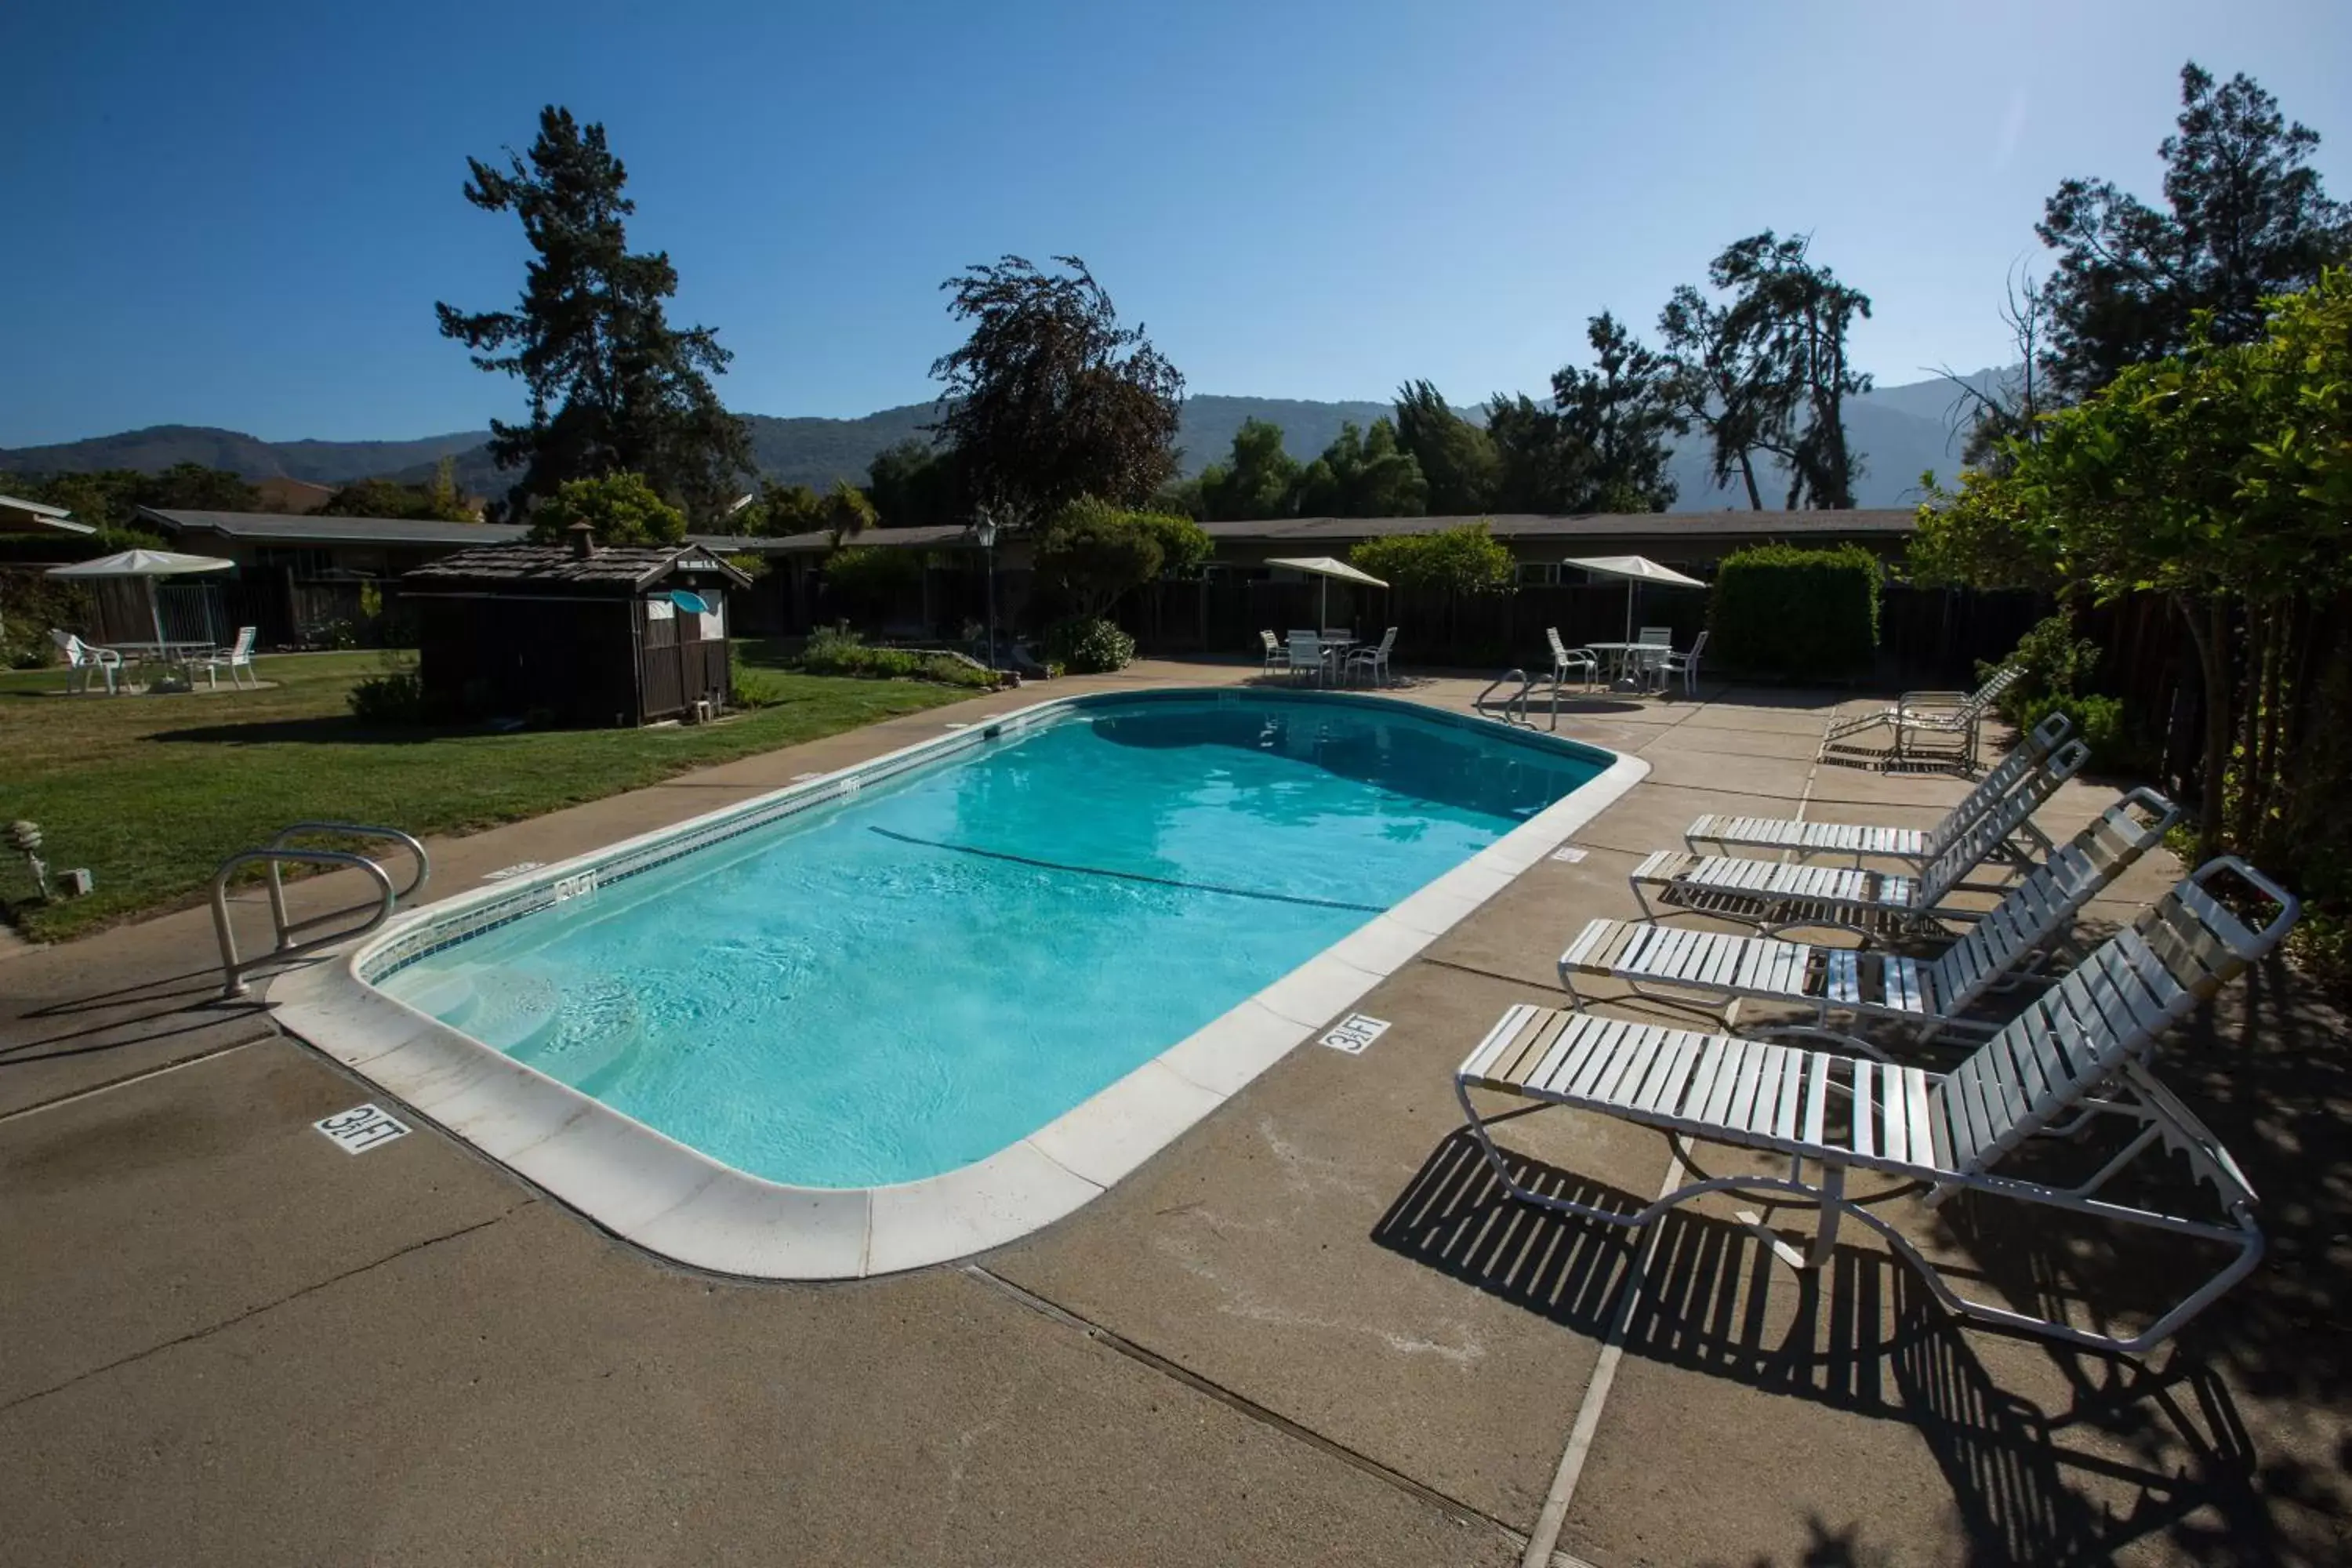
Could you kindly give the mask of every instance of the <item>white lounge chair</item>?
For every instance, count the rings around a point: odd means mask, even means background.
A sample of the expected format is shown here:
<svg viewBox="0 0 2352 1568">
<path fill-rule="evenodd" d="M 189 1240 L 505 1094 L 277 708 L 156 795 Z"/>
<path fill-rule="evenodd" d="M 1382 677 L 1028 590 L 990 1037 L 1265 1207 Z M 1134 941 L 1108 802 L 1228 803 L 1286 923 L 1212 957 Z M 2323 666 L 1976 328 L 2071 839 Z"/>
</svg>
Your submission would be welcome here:
<svg viewBox="0 0 2352 1568">
<path fill-rule="evenodd" d="M 1656 851 L 1636 865 L 1629 879 L 1646 919 L 1659 918 L 1649 895 L 1653 889 L 1667 911 L 1718 915 L 1771 930 L 1813 928 L 1853 930 L 1867 937 L 1906 934 L 1940 921 L 1977 919 L 1973 912 L 1947 906 L 1950 895 L 1968 887 L 1965 879 L 2024 827 L 2032 815 L 2086 760 L 2089 749 L 2079 740 L 2069 741 L 1961 832 L 1922 868 L 1903 873 L 1780 862 L 1675 850 Z"/>
<path fill-rule="evenodd" d="M 1840 1054 L 1528 1005 L 1512 1005 L 1456 1071 L 1456 1097 L 1496 1179 L 1516 1200 L 1602 1222 L 1637 1228 L 1706 1192 L 1782 1194 L 1819 1208 L 1807 1268 L 1829 1262 L 1844 1216 L 1861 1219 L 1920 1274 L 1945 1307 L 1971 1320 L 2103 1350 L 2135 1353 L 2160 1343 L 2253 1268 L 2263 1250 L 2252 1187 L 2211 1133 L 2146 1068 L 2158 1037 L 2274 946 L 2299 913 L 2296 900 L 2238 860 L 2211 861 L 2086 959 L 1947 1075 Z M 1895 1225 L 1844 1192 L 1849 1169 L 1874 1171 L 1929 1184 L 1931 1204 L 1967 1190 L 2088 1215 L 2234 1248 L 2228 1264 L 2135 1334 L 2110 1334 L 1959 1295 Z M 1580 1202 L 1523 1183 L 1471 1099 L 1473 1089 L 1591 1112 L 1685 1137 L 1787 1158 L 1788 1174 L 1700 1176 L 1638 1208 Z M 2000 1169 L 2010 1155 L 2042 1131 L 2074 1131 L 2110 1114 L 2138 1124 L 2137 1131 L 2088 1176 L 2071 1186 Z M 2173 1214 L 2097 1194 L 2150 1148 L 2184 1156 L 2189 1173 L 2215 1189 L 2220 1221 Z M 2203 885 L 2223 868 L 2237 873 L 2279 909 L 2259 931 L 2222 906 Z"/>
<path fill-rule="evenodd" d="M 2179 816 L 2179 807 L 2153 791 L 2137 789 L 2121 798 L 2008 891 L 2000 904 L 1934 959 L 1605 919 L 1591 921 L 1558 961 L 1561 982 L 1580 1007 L 1576 975 L 1605 975 L 1632 983 L 1639 993 L 1653 985 L 1712 1000 L 1756 1000 L 1812 1009 L 1812 1031 L 1831 1035 L 1830 1017 L 1841 1014 L 1859 1026 L 1887 1023 L 1919 1026 L 1922 1040 L 1949 1026 L 1982 1029 L 1960 1017 L 1990 990 L 2015 981 L 2030 963 L 2045 959 L 2066 941 L 2081 909 L 2157 843 Z"/>
<path fill-rule="evenodd" d="M 1552 658 L 1552 678 L 1555 694 L 1571 672 L 1581 670 L 1584 684 L 1588 689 L 1599 680 L 1600 663 L 1597 654 L 1589 648 L 1570 649 L 1566 647 L 1557 627 L 1546 627 L 1546 635 Z"/>
<path fill-rule="evenodd" d="M 1894 706 L 1831 721 L 1816 759 L 1858 758 L 1887 766 L 1940 754 L 1966 771 L 1976 767 L 1981 721 L 2000 697 L 2024 677 L 2021 666 L 2004 666 L 1972 693 L 1922 690 L 1904 693 Z M 1863 744 L 1860 738 L 1880 728 L 1888 731 L 1888 743 L 1884 747 Z M 1948 749 L 1936 745 L 1938 740 L 1950 742 Z M 1929 742 L 1923 754 L 1921 742 Z"/>
<path fill-rule="evenodd" d="M 1287 672 L 1289 667 L 1289 655 L 1286 647 L 1271 629 L 1261 631 L 1263 646 L 1263 668 L 1265 673 Z"/>
<path fill-rule="evenodd" d="M 1712 629 L 1702 629 L 1686 653 L 1676 653 L 1670 648 L 1662 661 L 1661 675 L 1668 679 L 1677 675 L 1682 678 L 1685 699 L 1695 697 L 1701 659 Z"/>
<path fill-rule="evenodd" d="M 240 628 L 231 647 L 189 661 L 190 679 L 200 668 L 207 675 L 209 688 L 216 690 L 218 671 L 226 668 L 231 673 L 233 687 L 241 688 L 239 671 L 253 680 L 253 689 L 257 690 L 259 684 L 253 664 L 253 654 L 257 627 L 247 626 Z"/>
<path fill-rule="evenodd" d="M 93 670 L 101 674 L 109 695 L 119 695 L 117 681 L 123 664 L 122 655 L 113 649 L 87 644 L 75 634 L 53 627 L 48 635 L 66 660 L 68 671 L 67 690 L 88 692 L 90 675 Z"/>
<path fill-rule="evenodd" d="M 1707 814 L 1694 820 L 1685 833 L 1685 843 L 1696 851 L 1701 847 L 1785 850 L 1801 857 L 1830 854 L 1886 858 L 1923 864 L 1936 858 L 1955 837 L 2011 791 L 2033 769 L 2042 765 L 2065 739 L 2071 724 L 2064 713 L 2052 713 L 2020 741 L 2008 756 L 1988 772 L 1935 826 L 1926 829 Z"/>
<path fill-rule="evenodd" d="M 1400 628 L 1391 626 L 1378 644 L 1352 650 L 1347 656 L 1346 668 L 1351 681 L 1355 671 L 1360 668 L 1369 671 L 1375 684 L 1386 685 L 1391 678 L 1390 662 Z"/>
</svg>

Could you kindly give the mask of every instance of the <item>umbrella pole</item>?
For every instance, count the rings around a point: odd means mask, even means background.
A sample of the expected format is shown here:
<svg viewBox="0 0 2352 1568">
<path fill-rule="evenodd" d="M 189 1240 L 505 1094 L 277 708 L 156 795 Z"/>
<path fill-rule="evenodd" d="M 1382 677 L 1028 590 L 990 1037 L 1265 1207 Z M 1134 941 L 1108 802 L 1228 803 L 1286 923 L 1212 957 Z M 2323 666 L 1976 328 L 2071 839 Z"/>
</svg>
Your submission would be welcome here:
<svg viewBox="0 0 2352 1568">
<path fill-rule="evenodd" d="M 165 650 L 164 647 L 165 641 L 160 613 L 160 602 L 155 580 L 152 575 L 145 579 L 151 611 L 151 616 L 157 644 L 156 656 L 159 665 L 163 662 Z"/>
</svg>

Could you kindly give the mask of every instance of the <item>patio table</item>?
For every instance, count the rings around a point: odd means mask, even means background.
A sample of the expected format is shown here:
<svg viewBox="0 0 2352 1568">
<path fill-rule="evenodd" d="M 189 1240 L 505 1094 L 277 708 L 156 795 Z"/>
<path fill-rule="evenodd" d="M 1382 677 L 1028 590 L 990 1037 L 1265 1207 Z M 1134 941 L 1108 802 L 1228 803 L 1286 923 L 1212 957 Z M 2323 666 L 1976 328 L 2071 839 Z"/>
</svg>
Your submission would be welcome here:
<svg viewBox="0 0 2352 1568">
<path fill-rule="evenodd" d="M 1612 656 L 1615 672 L 1612 682 L 1626 682 L 1629 689 L 1649 690 L 1652 678 L 1662 671 L 1665 656 L 1671 652 L 1671 645 L 1637 642 L 1591 642 L 1580 645 L 1597 654 Z"/>
<path fill-rule="evenodd" d="M 184 669 L 192 661 L 207 657 L 215 650 L 216 645 L 209 640 L 175 640 L 167 642 L 140 641 L 111 642 L 103 646 L 121 656 L 127 663 L 132 661 L 158 664 L 167 670 L 174 668 Z"/>
</svg>

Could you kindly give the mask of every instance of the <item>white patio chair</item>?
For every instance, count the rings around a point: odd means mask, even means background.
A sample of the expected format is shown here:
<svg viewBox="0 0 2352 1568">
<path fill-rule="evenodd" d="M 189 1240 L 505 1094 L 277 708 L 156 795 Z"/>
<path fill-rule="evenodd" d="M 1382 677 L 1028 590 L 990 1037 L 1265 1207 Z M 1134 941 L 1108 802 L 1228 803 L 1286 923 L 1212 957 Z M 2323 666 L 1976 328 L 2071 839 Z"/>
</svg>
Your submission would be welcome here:
<svg viewBox="0 0 2352 1568">
<path fill-rule="evenodd" d="M 1557 627 L 1546 627 L 1546 635 L 1552 658 L 1552 677 L 1555 692 L 1571 671 L 1581 670 L 1583 682 L 1588 689 L 1599 680 L 1601 669 L 1598 655 L 1590 648 L 1570 649 L 1566 647 Z"/>
<path fill-rule="evenodd" d="M 119 695 L 117 681 L 124 660 L 117 650 L 87 644 L 75 634 L 52 627 L 49 636 L 66 660 L 68 671 L 67 690 L 87 692 L 91 671 L 96 670 L 102 676 L 109 695 Z"/>
<path fill-rule="evenodd" d="M 1677 653 L 1669 648 L 1661 664 L 1662 679 L 1681 675 L 1686 699 L 1694 697 L 1702 657 L 1711 631 L 1703 628 L 1686 653 Z"/>
<path fill-rule="evenodd" d="M 1662 689 L 1664 665 L 1671 653 L 1672 631 L 1670 627 L 1646 626 L 1640 628 L 1636 640 L 1639 646 L 1629 653 L 1637 682 L 1645 689 L 1654 687 Z"/>
<path fill-rule="evenodd" d="M 253 653 L 257 628 L 248 625 L 240 628 L 231 647 L 189 661 L 190 679 L 198 668 L 207 675 L 209 688 L 216 690 L 218 672 L 225 668 L 231 672 L 233 688 L 242 688 L 238 678 L 240 670 L 253 681 L 253 689 L 257 690 L 259 683 L 253 664 Z"/>
<path fill-rule="evenodd" d="M 1575 975 L 1605 975 L 1628 982 L 1643 996 L 1654 984 L 1677 1000 L 1697 995 L 1724 1005 L 1744 999 L 1811 1009 L 1815 1020 L 1805 1032 L 1839 1035 L 1876 1055 L 1867 1043 L 1829 1026 L 1832 1013 L 1849 1018 L 1856 1028 L 1886 1024 L 1918 1026 L 1922 1041 L 1948 1028 L 1990 1029 L 1960 1016 L 1990 990 L 2014 983 L 2031 963 L 2045 961 L 2067 942 L 2080 910 L 2163 837 L 2180 812 L 2169 800 L 2141 788 L 2125 795 L 2015 885 L 1997 906 L 1933 959 L 1605 919 L 1591 920 L 1558 961 L 1562 983 L 1581 1007 Z"/>
<path fill-rule="evenodd" d="M 1789 850 L 1801 858 L 1816 855 L 1853 855 L 1858 866 L 1864 858 L 1879 857 L 1924 864 L 1934 859 L 1964 830 L 2011 792 L 2032 769 L 2042 764 L 2066 738 L 2071 722 L 2063 713 L 2053 713 L 2024 736 L 2001 763 L 1990 769 L 1936 826 L 1928 829 L 1710 814 L 1696 818 L 1685 831 L 1685 843 L 1695 851 L 1706 846 L 1729 849 Z M 2035 853 L 2047 848 L 2046 844 L 2035 844 Z"/>
<path fill-rule="evenodd" d="M 1312 630 L 1293 630 L 1288 633 L 1287 654 L 1289 667 L 1294 676 L 1320 680 L 1326 669 L 1322 642 L 1318 634 Z"/>
<path fill-rule="evenodd" d="M 1289 669 L 1289 655 L 1286 647 L 1272 630 L 1261 630 L 1263 647 L 1263 671 L 1267 674 L 1286 672 Z"/>
<path fill-rule="evenodd" d="M 1853 1056 L 1522 1004 L 1510 1007 L 1455 1072 L 1456 1099 L 1496 1179 L 1514 1200 L 1636 1229 L 1700 1194 L 1723 1190 L 1772 1205 L 1780 1194 L 1818 1208 L 1806 1269 L 1830 1263 L 1844 1216 L 1866 1223 L 1915 1270 L 1947 1310 L 1978 1321 L 2127 1354 L 2158 1346 L 2254 1268 L 2263 1248 L 2251 1185 L 2211 1132 L 2147 1068 L 2158 1037 L 2273 948 L 2299 914 L 2297 900 L 2238 859 L 2210 861 L 2084 960 L 1947 1075 Z M 1892 1221 L 1844 1191 L 1850 1168 L 1925 1183 L 1931 1206 L 1964 1191 L 2053 1207 L 2234 1249 L 2229 1262 L 2136 1333 L 2107 1333 L 1960 1295 Z M 1473 1089 L 1583 1110 L 1682 1137 L 1786 1159 L 1786 1174 L 1702 1175 L 1639 1207 L 1578 1201 L 1523 1181 L 1470 1097 Z M 2132 1194 L 2101 1195 L 2110 1181 L 2150 1151 L 2182 1157 L 2188 1176 L 2213 1188 L 2221 1219 L 2145 1207 Z M 2010 1155 L 2042 1133 L 2086 1130 L 2105 1116 L 2118 1116 L 2137 1129 L 2085 1177 L 2007 1168 Z M 2221 869 L 2233 871 L 2279 910 L 2266 926 L 2252 930 L 2203 886 Z"/>
<path fill-rule="evenodd" d="M 1380 643 L 1350 651 L 1347 658 L 1347 670 L 1351 683 L 1356 670 L 1361 668 L 1369 671 L 1375 684 L 1387 685 L 1391 679 L 1391 658 L 1399 631 L 1398 627 L 1392 626 L 1387 628 Z"/>
<path fill-rule="evenodd" d="M 1736 921 L 1770 931 L 1813 928 L 1851 930 L 1870 938 L 1910 934 L 1945 921 L 1979 919 L 1977 912 L 1949 905 L 1952 894 L 1972 889 L 1966 877 L 1997 853 L 2015 862 L 2007 846 L 2063 783 L 2079 770 L 2089 754 L 2087 745 L 2070 740 L 1957 837 L 1925 867 L 1899 873 L 1662 850 L 1639 862 L 1628 878 L 1646 919 L 1656 920 L 1662 912 L 1700 913 Z"/>
</svg>

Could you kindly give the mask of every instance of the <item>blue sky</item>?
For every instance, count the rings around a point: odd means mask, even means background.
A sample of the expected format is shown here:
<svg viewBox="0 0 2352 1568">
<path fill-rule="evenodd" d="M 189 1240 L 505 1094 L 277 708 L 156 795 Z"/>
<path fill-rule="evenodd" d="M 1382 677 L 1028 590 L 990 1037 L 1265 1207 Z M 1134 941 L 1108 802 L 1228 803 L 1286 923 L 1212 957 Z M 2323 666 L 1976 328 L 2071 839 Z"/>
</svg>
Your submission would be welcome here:
<svg viewBox="0 0 2352 1568">
<path fill-rule="evenodd" d="M 721 393 L 746 412 L 851 416 L 931 396 L 928 364 L 956 340 L 936 285 L 966 261 L 1076 251 L 1203 393 L 1384 398 L 1404 378 L 1428 375 L 1456 403 L 1541 385 L 1604 306 L 1642 325 L 1727 241 L 1762 227 L 1813 232 L 1816 255 L 1875 298 L 1856 356 L 1887 384 L 2003 357 L 1997 308 L 2007 269 L 2041 253 L 2031 226 L 2061 177 L 2099 174 L 2151 195 L 2183 59 L 2252 73 L 2327 140 L 2319 160 L 2335 195 L 2352 197 L 2352 7 L 2337 3 L 1613 4 L 872 5 L 178 5 L 79 2 L 5 7 L 0 36 L 12 82 L 0 166 L 0 445 L 28 445 L 156 423 L 215 424 L 270 437 L 401 437 L 475 426 L 521 404 L 434 330 L 435 300 L 478 310 L 509 302 L 521 279 L 518 226 L 462 202 L 465 156 L 526 145 L 545 101 L 604 121 L 631 172 L 636 245 L 668 249 L 684 279 L 676 317 L 714 324 L 738 357 Z"/>
</svg>

